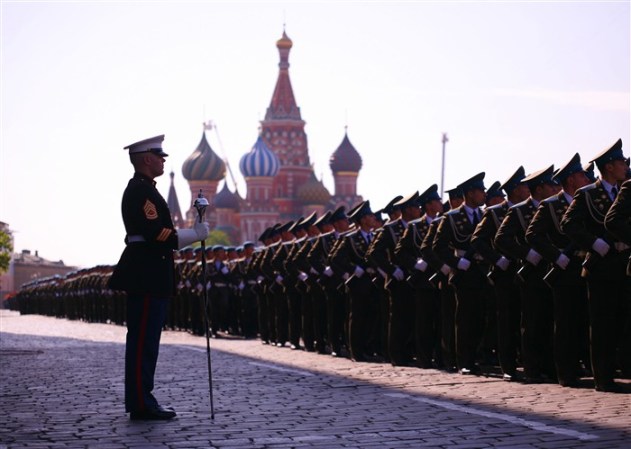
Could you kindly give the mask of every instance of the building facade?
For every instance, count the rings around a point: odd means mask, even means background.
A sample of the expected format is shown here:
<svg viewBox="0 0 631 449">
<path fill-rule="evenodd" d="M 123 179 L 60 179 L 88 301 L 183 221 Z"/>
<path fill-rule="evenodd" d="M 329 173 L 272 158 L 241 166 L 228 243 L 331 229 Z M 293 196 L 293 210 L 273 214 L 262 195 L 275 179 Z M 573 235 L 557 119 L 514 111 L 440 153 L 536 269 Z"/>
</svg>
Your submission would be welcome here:
<svg viewBox="0 0 631 449">
<path fill-rule="evenodd" d="M 204 132 L 198 146 L 183 164 L 182 173 L 189 185 L 193 200 L 202 191 L 211 205 L 206 216 L 212 228 L 225 231 L 235 245 L 245 241 L 255 241 L 266 228 L 278 223 L 305 217 L 315 211 L 319 214 L 343 205 L 349 208 L 361 201 L 362 197 L 357 194 L 357 179 L 362 166 L 361 156 L 351 143 L 346 132 L 337 149 L 331 155 L 330 164 L 334 180 L 333 195 L 315 175 L 309 156 L 308 140 L 303 119 L 294 94 L 289 74 L 289 55 L 293 43 L 284 31 L 282 37 L 276 43 L 280 58 L 278 75 L 270 103 L 260 124 L 259 135 L 250 151 L 240 158 L 239 169 L 246 182 L 246 195 L 243 199 L 238 192 L 232 192 L 224 181 L 222 189 L 218 192 L 218 187 L 226 175 L 226 164 L 211 148 Z M 181 214 L 171 175 L 171 185 L 168 201 L 175 223 L 186 222 L 189 226 L 196 217 L 196 211 L 191 206 L 184 219 Z"/>
</svg>

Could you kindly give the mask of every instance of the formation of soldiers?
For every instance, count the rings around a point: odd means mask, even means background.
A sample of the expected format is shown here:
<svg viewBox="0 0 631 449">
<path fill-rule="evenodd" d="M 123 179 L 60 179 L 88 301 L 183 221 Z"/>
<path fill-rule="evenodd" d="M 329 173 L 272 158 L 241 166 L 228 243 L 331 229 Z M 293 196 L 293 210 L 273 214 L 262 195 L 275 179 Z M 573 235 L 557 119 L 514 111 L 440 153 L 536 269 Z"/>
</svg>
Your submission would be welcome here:
<svg viewBox="0 0 631 449">
<path fill-rule="evenodd" d="M 506 380 L 530 383 L 557 382 L 564 387 L 578 387 L 582 377 L 593 377 L 595 390 L 617 392 L 624 390 L 613 378 L 631 376 L 631 171 L 620 140 L 583 166 L 578 154 L 556 171 L 552 165 L 527 175 L 521 166 L 504 182 L 485 188 L 483 172 L 447 191 L 450 201 L 443 203 L 434 184 L 423 192 L 395 198 L 375 213 L 367 200 L 348 210 L 342 208 L 269 227 L 259 237 L 260 246 L 248 241 L 238 248 L 214 246 L 205 250 L 186 248 L 176 254 L 177 293 L 171 305 L 167 327 L 205 335 L 205 312 L 213 337 L 239 336 L 260 339 L 265 344 L 348 357 L 355 361 L 385 362 L 397 366 L 436 368 L 467 375 L 498 373 Z M 111 266 L 101 266 L 56 278 L 49 278 L 23 286 L 11 305 L 23 313 L 41 313 L 74 319 L 125 324 L 125 294 L 106 289 Z M 206 261 L 206 273 L 202 273 L 202 255 Z M 208 309 L 204 309 L 204 294 L 208 294 Z M 601 175 L 594 179 L 594 165 Z"/>
</svg>

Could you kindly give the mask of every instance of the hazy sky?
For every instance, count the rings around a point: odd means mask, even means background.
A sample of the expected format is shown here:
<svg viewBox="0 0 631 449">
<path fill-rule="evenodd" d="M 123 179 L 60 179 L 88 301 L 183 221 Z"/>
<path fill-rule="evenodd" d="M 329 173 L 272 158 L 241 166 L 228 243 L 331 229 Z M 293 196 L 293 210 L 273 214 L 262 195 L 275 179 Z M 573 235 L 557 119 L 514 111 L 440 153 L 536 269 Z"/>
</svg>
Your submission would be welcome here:
<svg viewBox="0 0 631 449">
<path fill-rule="evenodd" d="M 406 195 L 440 181 L 442 132 L 448 132 L 445 184 L 447 189 L 483 170 L 488 184 L 506 178 L 522 164 L 529 173 L 553 164 L 562 165 L 578 151 L 585 162 L 621 137 L 628 156 L 630 140 L 630 2 L 276 2 L 15 2 L 1 1 L 1 104 L 0 221 L 8 222 L 15 235 L 15 251 L 37 250 L 42 257 L 84 267 L 116 262 L 123 248 L 124 229 L 120 212 L 121 195 L 133 171 L 123 146 L 148 137 L 165 133 L 164 149 L 169 153 L 165 175 L 156 181 L 165 198 L 172 169 L 182 210 L 189 209 L 190 193 L 180 167 L 201 141 L 203 120 L 214 120 L 218 129 L 207 134 L 212 148 L 229 161 L 243 195 L 246 190 L 237 163 L 256 141 L 258 126 L 270 102 L 278 71 L 277 43 L 284 25 L 294 45 L 290 55 L 290 76 L 306 127 L 311 161 L 331 193 L 334 187 L 327 160 L 343 139 L 344 128 L 365 162 L 358 179 L 358 191 L 378 209 L 398 194 Z"/>
</svg>

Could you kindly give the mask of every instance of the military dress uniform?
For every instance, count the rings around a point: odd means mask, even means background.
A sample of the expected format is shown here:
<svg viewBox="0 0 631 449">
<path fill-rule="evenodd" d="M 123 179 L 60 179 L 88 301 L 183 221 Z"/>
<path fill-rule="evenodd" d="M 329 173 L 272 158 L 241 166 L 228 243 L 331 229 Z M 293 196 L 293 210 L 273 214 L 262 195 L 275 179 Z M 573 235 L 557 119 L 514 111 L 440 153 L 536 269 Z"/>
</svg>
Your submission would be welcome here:
<svg viewBox="0 0 631 449">
<path fill-rule="evenodd" d="M 456 305 L 454 325 L 455 333 L 456 362 L 461 373 L 466 374 L 479 372 L 476 362 L 477 351 L 483 335 L 484 325 L 486 274 L 479 265 L 481 258 L 475 252 L 470 243 L 471 237 L 479 221 L 481 214 L 479 207 L 465 204 L 448 212 L 440 222 L 433 243 L 433 250 L 438 258 L 448 267 L 449 279 L 455 290 Z M 459 185 L 464 193 L 476 189 L 484 190 L 483 178 L 485 173 L 481 173 Z"/>
<path fill-rule="evenodd" d="M 344 235 L 334 249 L 330 257 L 330 269 L 334 275 L 340 275 L 345 281 L 349 299 L 348 326 L 349 353 L 352 359 L 356 361 L 365 361 L 374 353 L 374 333 L 375 321 L 378 311 L 378 295 L 367 267 L 366 254 L 371 238 L 371 233 L 360 228 Z M 362 216 L 372 214 L 369 202 L 365 201 L 354 212 L 351 218 L 357 222 Z"/>
<path fill-rule="evenodd" d="M 439 322 L 440 298 L 437 288 L 429 282 L 429 278 L 435 272 L 422 257 L 421 248 L 424 239 L 434 219 L 425 214 L 419 218 L 409 222 L 406 229 L 399 240 L 394 252 L 394 262 L 410 275 L 405 278 L 413 289 L 412 328 L 416 365 L 422 368 L 432 367 L 432 361 L 441 359 L 439 352 L 440 330 Z M 440 199 L 436 192 L 438 185 L 434 185 L 419 197 L 421 205 L 433 199 Z"/>
<path fill-rule="evenodd" d="M 160 334 L 166 318 L 168 302 L 175 292 L 173 251 L 178 248 L 178 237 L 166 202 L 155 187 L 155 181 L 136 172 L 124 192 L 122 202 L 122 214 L 127 235 L 125 239 L 126 246 L 110 280 L 110 288 L 127 292 L 127 331 L 125 362 L 125 407 L 127 412 L 140 413 L 161 409 L 152 393 L 154 386 L 154 375 L 159 349 Z"/>
<path fill-rule="evenodd" d="M 405 280 L 407 276 L 400 267 L 395 264 L 394 253 L 397 244 L 407 225 L 401 217 L 386 223 L 376 234 L 366 253 L 366 258 L 375 270 L 380 270 L 387 275 L 387 282 L 385 286 L 388 294 L 387 316 L 379 315 L 380 321 L 378 325 L 380 332 L 381 351 L 390 361 L 394 366 L 411 364 L 414 352 L 412 337 L 413 332 L 414 300 L 411 287 Z M 418 191 L 410 198 L 402 199 L 395 204 L 401 209 L 412 203 L 418 208 Z"/>
<path fill-rule="evenodd" d="M 587 280 L 590 321 L 592 367 L 596 390 L 601 391 L 617 391 L 621 388 L 614 382 L 617 352 L 629 343 L 622 340 L 625 336 L 623 328 L 627 319 L 631 294 L 631 289 L 626 271 L 630 250 L 628 244 L 620 240 L 605 228 L 605 218 L 613 203 L 613 192 L 606 188 L 605 181 L 599 179 L 595 183 L 585 186 L 577 191 L 561 222 L 561 229 L 582 249 L 588 252 L 583 267 L 583 275 Z M 625 160 L 622 151 L 622 143 L 620 139 L 616 144 L 595 158 L 596 164 L 600 166 L 616 160 Z"/>
<path fill-rule="evenodd" d="M 526 240 L 559 274 L 554 281 L 546 274 L 547 283 L 551 286 L 554 303 L 554 317 L 553 352 L 556 371 L 559 383 L 564 386 L 577 386 L 580 375 L 580 361 L 588 362 L 587 298 L 587 292 L 585 282 L 580 275 L 585 252 L 577 248 L 560 229 L 560 222 L 572 199 L 563 189 L 560 193 L 542 201 L 532 219 L 525 235 Z M 579 155 L 577 154 L 553 176 L 555 180 L 563 181 L 574 173 L 583 172 Z"/>
<path fill-rule="evenodd" d="M 507 258 L 518 261 L 522 267 L 518 272 L 518 281 L 521 298 L 521 328 L 522 362 L 524 369 L 525 382 L 543 382 L 545 376 L 551 379 L 555 377 L 555 372 L 552 353 L 553 313 L 553 303 L 551 291 L 543 280 L 548 270 L 548 265 L 525 239 L 525 233 L 540 203 L 532 197 L 536 187 L 545 184 L 553 184 L 552 177 L 554 166 L 533 173 L 522 180 L 529 185 L 531 197 L 509 209 L 495 237 L 495 245 Z"/>
<path fill-rule="evenodd" d="M 513 205 L 507 199 L 499 204 L 486 208 L 478 225 L 475 230 L 471 239 L 471 244 L 482 257 L 491 267 L 489 276 L 492 281 L 496 297 L 497 331 L 497 338 L 498 360 L 505 380 L 512 380 L 516 373 L 520 343 L 520 296 L 518 287 L 514 280 L 517 270 L 517 261 L 502 254 L 497 248 L 494 242 L 497 232 L 509 209 Z M 524 167 L 519 167 L 500 187 L 509 193 L 519 186 L 525 176 Z"/>
<path fill-rule="evenodd" d="M 345 296 L 340 286 L 343 285 L 342 273 L 334 273 L 330 266 L 330 257 L 341 236 L 339 232 L 333 230 L 324 234 L 320 234 L 307 255 L 307 259 L 314 273 L 317 277 L 317 284 L 321 289 L 325 297 L 325 306 L 326 338 L 333 356 L 340 356 L 341 348 L 347 344 L 345 326 L 347 313 Z M 333 223 L 339 220 L 347 220 L 345 209 L 342 205 L 332 213 L 329 221 Z"/>
</svg>

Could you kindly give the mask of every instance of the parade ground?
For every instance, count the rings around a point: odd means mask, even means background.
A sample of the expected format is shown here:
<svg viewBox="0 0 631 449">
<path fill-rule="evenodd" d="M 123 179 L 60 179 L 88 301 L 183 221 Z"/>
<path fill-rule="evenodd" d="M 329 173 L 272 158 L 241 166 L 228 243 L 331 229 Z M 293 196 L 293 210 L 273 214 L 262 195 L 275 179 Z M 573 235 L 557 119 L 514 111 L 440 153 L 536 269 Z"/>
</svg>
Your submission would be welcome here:
<svg viewBox="0 0 631 449">
<path fill-rule="evenodd" d="M 214 420 L 211 413 L 205 338 L 171 330 L 163 333 L 154 394 L 163 406 L 172 406 L 179 415 L 171 421 L 130 421 L 123 404 L 123 376 L 125 327 L 81 322 L 0 310 L 0 448 L 93 448 L 106 449 L 131 448 L 447 448 L 626 448 L 631 447 L 631 394 L 597 393 L 586 379 L 584 388 L 564 388 L 555 384 L 529 385 L 503 381 L 497 377 L 466 376 L 429 369 L 397 367 L 381 363 L 355 363 L 348 359 L 264 345 L 258 340 L 227 338 L 211 339 L 212 380 Z M 622 380 L 627 390 L 631 392 L 631 380 Z"/>
</svg>

